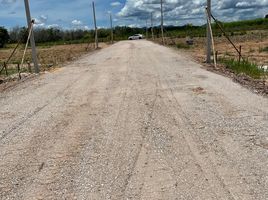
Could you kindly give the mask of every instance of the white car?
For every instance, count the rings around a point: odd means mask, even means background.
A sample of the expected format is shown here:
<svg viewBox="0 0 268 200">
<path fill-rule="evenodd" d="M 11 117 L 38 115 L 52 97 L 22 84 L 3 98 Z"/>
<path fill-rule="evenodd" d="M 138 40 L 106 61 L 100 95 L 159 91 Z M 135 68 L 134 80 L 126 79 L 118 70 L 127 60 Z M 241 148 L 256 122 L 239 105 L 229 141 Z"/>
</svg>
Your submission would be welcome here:
<svg viewBox="0 0 268 200">
<path fill-rule="evenodd" d="M 136 40 L 143 39 L 144 38 L 142 34 L 136 34 L 134 35 L 129 37 L 128 40 Z"/>
</svg>

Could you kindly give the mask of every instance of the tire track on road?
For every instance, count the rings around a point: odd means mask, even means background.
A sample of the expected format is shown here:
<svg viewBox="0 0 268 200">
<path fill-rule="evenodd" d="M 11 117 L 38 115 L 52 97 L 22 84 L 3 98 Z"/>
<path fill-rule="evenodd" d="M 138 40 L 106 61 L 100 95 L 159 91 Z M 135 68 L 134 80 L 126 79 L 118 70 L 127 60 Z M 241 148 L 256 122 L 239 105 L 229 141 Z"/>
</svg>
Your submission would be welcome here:
<svg viewBox="0 0 268 200">
<path fill-rule="evenodd" d="M 3 134 L 0 138 L 0 142 L 6 138 L 7 136 L 11 134 L 15 131 L 19 130 L 20 126 L 22 125 L 29 120 L 34 116 L 37 114 L 57 99 L 63 96 L 67 91 L 71 89 L 71 87 L 75 85 L 81 78 L 82 77 L 86 75 L 84 73 L 77 78 L 75 80 L 72 84 L 67 85 L 64 89 L 56 94 L 55 97 L 42 106 L 38 107 L 31 113 L 26 116 L 25 119 L 22 120 L 14 125 L 10 128 L 6 130 L 4 130 Z"/>
</svg>

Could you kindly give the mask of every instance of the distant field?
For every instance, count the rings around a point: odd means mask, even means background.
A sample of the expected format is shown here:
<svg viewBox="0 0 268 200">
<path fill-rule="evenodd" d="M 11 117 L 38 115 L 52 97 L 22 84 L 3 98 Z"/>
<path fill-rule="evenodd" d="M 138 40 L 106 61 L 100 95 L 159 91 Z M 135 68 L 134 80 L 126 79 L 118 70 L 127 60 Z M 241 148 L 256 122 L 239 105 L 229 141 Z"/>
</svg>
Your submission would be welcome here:
<svg viewBox="0 0 268 200">
<path fill-rule="evenodd" d="M 235 43 L 238 49 L 241 44 L 242 50 L 242 55 L 246 62 L 238 63 L 238 54 L 231 44 L 227 40 L 224 36 L 214 36 L 215 46 L 215 50 L 217 51 L 218 59 L 218 63 L 223 66 L 231 70 L 237 74 L 246 74 L 252 78 L 261 80 L 268 80 L 268 72 L 263 70 L 259 67 L 264 67 L 267 71 L 268 61 L 268 30 L 251 30 L 242 35 L 234 35 L 230 36 L 231 40 Z M 166 37 L 165 39 L 166 45 L 173 47 L 176 49 L 184 51 L 191 54 L 195 59 L 201 63 L 204 63 L 206 59 L 206 37 L 193 37 L 194 45 L 186 45 L 186 38 L 182 38 Z M 155 41 L 161 44 L 162 40 L 159 38 Z M 268 82 L 266 81 L 267 86 Z"/>
<path fill-rule="evenodd" d="M 66 62 L 74 60 L 83 55 L 89 52 L 94 50 L 94 45 L 90 43 L 88 50 L 86 50 L 86 49 L 88 45 L 86 44 L 75 44 L 57 45 L 51 46 L 47 44 L 45 45 L 41 45 L 37 46 L 38 57 L 39 63 L 42 65 L 41 70 L 45 70 L 52 67 L 60 67 Z M 10 73 L 16 72 L 15 68 L 17 63 L 20 63 L 22 58 L 23 52 L 23 47 L 20 47 L 17 52 L 12 58 L 8 67 Z M 11 53 L 13 49 L 14 45 L 9 45 L 8 48 L 2 49 L 0 49 L 0 63 L 3 63 L 8 57 Z M 31 51 L 29 48 L 27 51 L 25 62 L 30 61 L 31 63 Z M 108 45 L 104 43 L 100 43 L 100 47 L 102 48 Z M 24 66 L 24 70 L 28 68 L 26 64 Z"/>
<path fill-rule="evenodd" d="M 268 30 L 266 31 L 250 31 L 246 33 L 248 34 L 242 35 L 236 35 L 230 37 L 237 47 L 242 46 L 242 55 L 247 59 L 260 65 L 268 65 Z M 203 61 L 205 60 L 206 51 L 205 46 L 206 48 L 206 38 L 200 37 L 193 38 L 194 42 L 194 46 L 186 46 L 186 42 L 186 38 L 172 38 L 174 39 L 167 38 L 167 43 L 172 46 L 174 41 L 177 44 L 184 44 L 184 49 L 192 53 L 198 60 Z M 215 48 L 218 53 L 219 59 L 220 57 L 233 58 L 237 58 L 237 53 L 230 43 L 228 42 L 226 38 L 222 36 L 222 37 L 214 37 L 215 43 Z"/>
</svg>

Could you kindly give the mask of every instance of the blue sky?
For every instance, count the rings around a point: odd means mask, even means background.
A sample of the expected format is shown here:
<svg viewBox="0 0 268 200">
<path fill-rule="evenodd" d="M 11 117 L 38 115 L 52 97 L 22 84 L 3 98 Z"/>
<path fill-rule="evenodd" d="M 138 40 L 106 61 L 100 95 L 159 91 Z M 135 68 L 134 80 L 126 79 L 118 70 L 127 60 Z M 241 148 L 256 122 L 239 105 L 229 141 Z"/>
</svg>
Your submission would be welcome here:
<svg viewBox="0 0 268 200">
<path fill-rule="evenodd" d="M 37 26 L 42 27 L 60 27 L 66 29 L 78 28 L 93 29 L 92 6 L 90 0 L 29 0 L 31 9 L 32 18 L 36 19 Z M 95 0 L 98 23 L 99 27 L 109 27 L 109 12 L 113 13 L 114 23 L 116 25 L 141 26 L 145 26 L 147 20 L 152 11 L 155 23 L 155 24 L 159 24 L 160 20 L 160 0 Z M 212 0 L 212 5 L 214 13 L 220 20 L 229 21 L 244 19 L 251 19 L 261 17 L 268 13 L 268 0 Z M 197 24 L 201 24 L 205 23 L 204 14 L 204 9 L 206 0 L 164 0 L 165 22 L 166 25 L 183 25 L 187 23 Z M 0 25 L 9 28 L 16 26 L 25 26 L 26 24 L 24 5 L 23 0 L 0 0 Z"/>
</svg>

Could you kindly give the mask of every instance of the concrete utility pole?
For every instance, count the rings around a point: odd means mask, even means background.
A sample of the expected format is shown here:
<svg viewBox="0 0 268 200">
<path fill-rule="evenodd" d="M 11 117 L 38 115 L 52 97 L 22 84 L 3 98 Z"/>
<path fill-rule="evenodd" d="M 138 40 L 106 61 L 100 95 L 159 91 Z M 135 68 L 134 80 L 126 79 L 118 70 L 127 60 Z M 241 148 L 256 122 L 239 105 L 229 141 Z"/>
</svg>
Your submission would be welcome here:
<svg viewBox="0 0 268 200">
<path fill-rule="evenodd" d="M 111 31 L 111 42 L 113 45 L 113 27 L 112 14 L 110 12 L 110 17 Z"/>
<path fill-rule="evenodd" d="M 94 23 L 95 29 L 95 47 L 97 50 L 98 46 L 98 32 L 96 20 L 95 5 L 94 1 L 92 2 L 93 12 Z"/>
<path fill-rule="evenodd" d="M 146 20 L 146 39 L 148 39 L 148 20 Z"/>
<path fill-rule="evenodd" d="M 154 41 L 154 36 L 153 23 L 153 12 L 151 12 L 151 26 L 152 38 Z"/>
<path fill-rule="evenodd" d="M 162 40 L 162 44 L 164 44 L 164 30 L 163 23 L 164 25 L 163 12 L 163 0 L 161 0 L 161 30 Z"/>
<path fill-rule="evenodd" d="M 211 40 L 212 36 L 211 38 L 210 28 L 209 26 L 211 22 L 211 0 L 207 0 L 207 11 L 208 15 L 207 24 L 207 57 L 206 61 L 207 63 L 211 63 L 211 44 L 212 44 Z"/>
<path fill-rule="evenodd" d="M 33 29 L 31 29 L 31 26 L 33 26 L 30 12 L 29 4 L 28 0 L 24 0 L 25 6 L 26 15 L 28 27 L 29 32 L 31 30 L 32 32 L 30 38 L 31 47 L 32 51 L 32 59 L 34 64 L 35 72 L 35 73 L 39 73 L 40 72 L 38 62 L 36 49 L 34 35 Z"/>
</svg>

